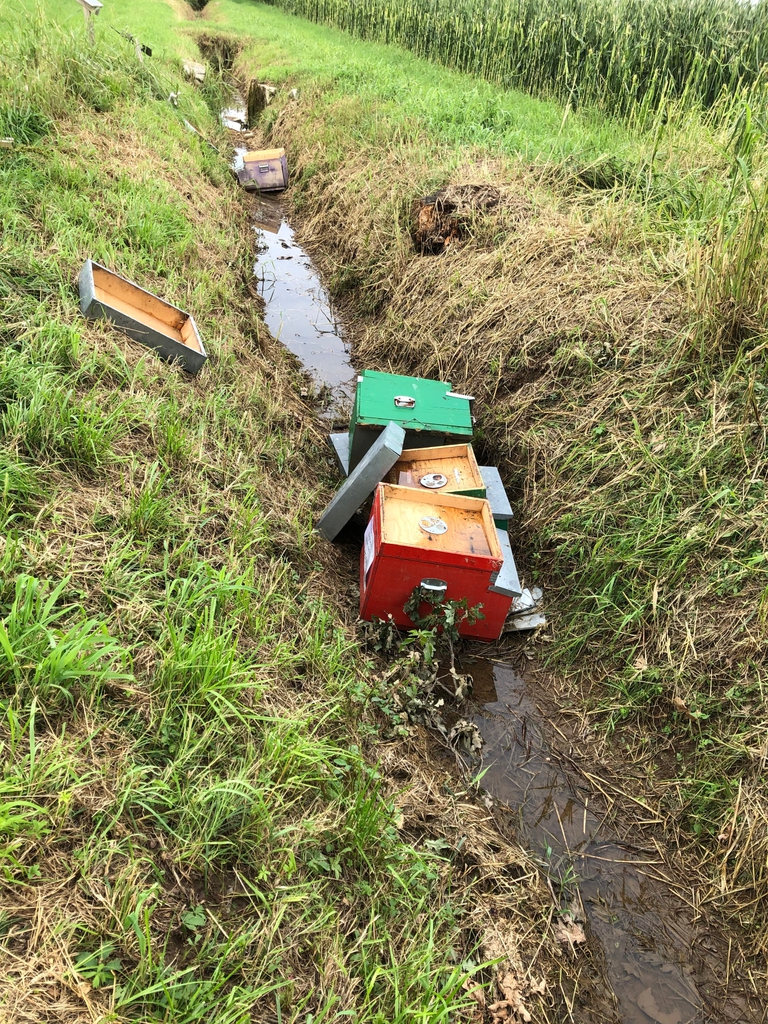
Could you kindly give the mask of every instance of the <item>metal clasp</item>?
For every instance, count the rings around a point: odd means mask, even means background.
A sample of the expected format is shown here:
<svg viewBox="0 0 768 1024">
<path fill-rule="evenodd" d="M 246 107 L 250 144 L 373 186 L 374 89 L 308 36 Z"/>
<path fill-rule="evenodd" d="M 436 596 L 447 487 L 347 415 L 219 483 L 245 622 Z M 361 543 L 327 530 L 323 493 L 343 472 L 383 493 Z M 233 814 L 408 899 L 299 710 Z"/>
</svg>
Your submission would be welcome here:
<svg viewBox="0 0 768 1024">
<path fill-rule="evenodd" d="M 419 585 L 420 589 L 432 593 L 443 593 L 447 592 L 447 582 L 436 578 L 425 578 L 427 579 L 422 579 Z"/>
<path fill-rule="evenodd" d="M 269 172 L 270 168 L 269 164 L 259 164 L 258 167 L 258 171 L 261 173 L 265 173 Z"/>
<path fill-rule="evenodd" d="M 415 398 L 408 396 L 397 396 L 393 398 L 395 406 L 399 408 L 407 408 L 411 409 L 415 407 L 416 402 Z"/>
</svg>

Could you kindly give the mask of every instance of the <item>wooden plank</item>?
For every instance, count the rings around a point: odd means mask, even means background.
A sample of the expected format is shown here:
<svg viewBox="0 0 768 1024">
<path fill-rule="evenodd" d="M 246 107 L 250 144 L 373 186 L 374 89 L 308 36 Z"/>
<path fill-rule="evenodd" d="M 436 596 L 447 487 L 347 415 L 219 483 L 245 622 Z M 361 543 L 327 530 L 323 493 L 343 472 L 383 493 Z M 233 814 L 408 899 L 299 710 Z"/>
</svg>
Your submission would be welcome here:
<svg viewBox="0 0 768 1024">
<path fill-rule="evenodd" d="M 398 424 L 390 423 L 349 476 L 326 509 L 318 523 L 318 530 L 329 540 L 333 540 L 371 493 L 400 454 L 405 437 L 405 431 Z"/>
</svg>

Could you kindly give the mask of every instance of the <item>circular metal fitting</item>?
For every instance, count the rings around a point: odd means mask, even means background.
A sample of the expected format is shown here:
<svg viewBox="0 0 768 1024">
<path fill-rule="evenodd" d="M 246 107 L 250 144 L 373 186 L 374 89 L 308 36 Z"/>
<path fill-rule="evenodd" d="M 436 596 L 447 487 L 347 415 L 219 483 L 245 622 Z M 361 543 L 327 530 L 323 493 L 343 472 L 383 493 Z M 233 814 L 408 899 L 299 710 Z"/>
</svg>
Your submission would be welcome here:
<svg viewBox="0 0 768 1024">
<path fill-rule="evenodd" d="M 443 473 L 432 473 L 424 475 L 420 479 L 421 486 L 431 489 L 439 489 L 445 486 L 448 482 L 448 478 Z"/>
<path fill-rule="evenodd" d="M 448 585 L 446 581 L 434 578 L 428 578 L 421 580 L 419 585 L 421 590 L 436 593 L 446 593 Z"/>
<path fill-rule="evenodd" d="M 448 531 L 448 524 L 438 516 L 426 516 L 419 519 L 419 527 L 425 532 L 431 535 L 441 535 Z"/>
</svg>

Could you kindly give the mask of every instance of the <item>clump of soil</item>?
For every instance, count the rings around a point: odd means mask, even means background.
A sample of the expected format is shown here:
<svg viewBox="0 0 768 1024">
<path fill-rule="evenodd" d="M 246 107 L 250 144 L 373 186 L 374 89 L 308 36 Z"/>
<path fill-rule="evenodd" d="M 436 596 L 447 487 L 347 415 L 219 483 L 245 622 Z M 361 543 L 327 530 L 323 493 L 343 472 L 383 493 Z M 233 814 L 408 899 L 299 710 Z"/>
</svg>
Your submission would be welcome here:
<svg viewBox="0 0 768 1024">
<path fill-rule="evenodd" d="M 242 43 L 237 39 L 217 34 L 202 34 L 197 37 L 197 41 L 200 51 L 216 72 L 221 74 L 232 69 L 235 60 L 242 47 Z M 208 0 L 199 0 L 201 9 Z"/>
<path fill-rule="evenodd" d="M 450 186 L 416 201 L 413 208 L 413 239 L 417 250 L 423 255 L 437 255 L 449 245 L 465 237 L 469 223 L 476 212 L 489 210 L 499 205 L 500 190 L 487 184 L 464 184 Z"/>
</svg>

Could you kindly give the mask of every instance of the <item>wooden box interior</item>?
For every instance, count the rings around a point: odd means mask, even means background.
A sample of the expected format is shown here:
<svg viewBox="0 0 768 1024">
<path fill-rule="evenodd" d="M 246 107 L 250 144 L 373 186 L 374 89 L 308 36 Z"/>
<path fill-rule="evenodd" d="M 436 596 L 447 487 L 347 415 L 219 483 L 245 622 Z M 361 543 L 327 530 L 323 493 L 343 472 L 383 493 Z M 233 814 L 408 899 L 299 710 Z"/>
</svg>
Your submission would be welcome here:
<svg viewBox="0 0 768 1024">
<path fill-rule="evenodd" d="M 434 553 L 442 552 L 502 559 L 502 555 L 488 502 L 483 499 L 447 494 L 431 496 L 426 490 L 383 484 L 381 498 L 382 541 Z M 444 534 L 428 534 L 419 525 L 419 519 L 431 516 L 438 517 L 447 523 L 448 529 Z"/>
<path fill-rule="evenodd" d="M 130 317 L 143 324 L 148 328 L 196 351 L 201 352 L 191 317 L 162 300 L 104 269 L 93 265 L 94 296 L 97 301 Z"/>
<path fill-rule="evenodd" d="M 482 479 L 471 444 L 455 444 L 427 448 L 407 449 L 403 451 L 401 457 L 385 479 L 387 483 L 415 488 L 425 494 L 439 495 L 456 491 L 477 490 L 485 490 L 485 485 Z M 448 482 L 442 489 L 432 489 L 424 487 L 419 483 L 421 477 L 433 473 L 442 473 L 448 478 Z M 406 482 L 401 478 L 401 474 L 411 473 L 412 482 Z"/>
</svg>

